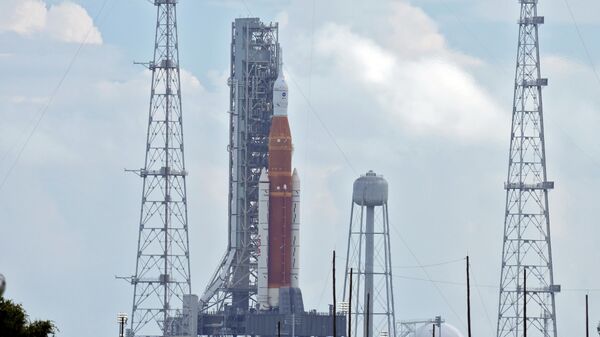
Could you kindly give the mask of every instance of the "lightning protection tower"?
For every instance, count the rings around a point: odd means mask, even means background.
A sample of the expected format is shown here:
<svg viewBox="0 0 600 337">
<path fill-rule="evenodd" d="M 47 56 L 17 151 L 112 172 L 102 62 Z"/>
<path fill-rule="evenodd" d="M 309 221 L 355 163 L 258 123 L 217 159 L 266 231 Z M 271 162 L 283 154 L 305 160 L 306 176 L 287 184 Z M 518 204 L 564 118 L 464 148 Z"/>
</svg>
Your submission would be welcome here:
<svg viewBox="0 0 600 337">
<path fill-rule="evenodd" d="M 354 275 L 352 294 L 352 336 L 348 337 L 367 336 L 372 337 L 385 336 L 396 337 L 396 331 L 391 262 L 391 247 L 389 234 L 388 199 L 388 185 L 386 180 L 381 176 L 376 175 L 373 171 L 369 171 L 354 182 L 346 262 L 346 270 L 344 284 L 344 300 L 350 295 L 348 287 L 351 267 Z"/>
<path fill-rule="evenodd" d="M 273 99 L 272 94 L 273 82 L 277 79 L 279 59 L 278 23 L 265 24 L 257 18 L 238 18 L 232 25 L 231 62 L 231 73 L 228 83 L 230 87 L 230 143 L 228 147 L 229 157 L 229 230 L 228 247 L 200 300 L 201 310 L 206 311 L 223 311 L 227 305 L 234 312 L 245 312 L 256 305 L 257 284 L 258 238 L 258 187 L 261 171 L 268 167 L 268 138 L 273 110 Z"/>
<path fill-rule="evenodd" d="M 183 135 L 176 7 L 177 0 L 154 0 L 157 12 L 154 58 L 150 63 L 146 64 L 152 73 L 152 79 L 146 148 L 145 167 L 136 172 L 143 178 L 143 185 L 136 268 L 135 274 L 131 279 L 134 289 L 130 336 L 171 336 L 181 333 L 182 327 L 177 323 L 181 321 L 184 296 L 190 295 L 191 289 L 186 188 L 186 176 Z M 186 334 L 192 335 L 191 331 Z"/>
<path fill-rule="evenodd" d="M 520 0 L 520 12 L 517 63 L 515 77 L 510 148 L 507 180 L 505 184 L 506 202 L 497 332 L 498 337 L 540 336 L 549 337 L 557 337 L 555 302 L 555 293 L 560 292 L 560 286 L 554 284 L 548 202 L 548 192 L 554 187 L 554 183 L 547 180 L 542 95 L 542 87 L 547 85 L 547 79 L 541 77 L 538 35 L 539 26 L 544 23 L 544 16 L 538 16 L 537 6 L 539 0 Z M 525 323 L 523 313 L 525 304 L 527 315 Z M 527 281 L 522 279 L 526 269 Z"/>
</svg>

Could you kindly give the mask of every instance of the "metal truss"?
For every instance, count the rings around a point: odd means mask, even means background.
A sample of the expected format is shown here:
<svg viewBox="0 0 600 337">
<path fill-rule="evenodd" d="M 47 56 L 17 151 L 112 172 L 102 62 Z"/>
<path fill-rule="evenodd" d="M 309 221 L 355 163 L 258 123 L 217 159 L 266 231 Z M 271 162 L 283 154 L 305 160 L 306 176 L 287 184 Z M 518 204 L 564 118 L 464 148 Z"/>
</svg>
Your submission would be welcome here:
<svg viewBox="0 0 600 337">
<path fill-rule="evenodd" d="M 441 335 L 441 328 L 443 323 L 445 323 L 441 316 L 437 316 L 432 319 L 425 319 L 404 321 L 400 321 L 396 323 L 398 333 L 399 333 L 398 337 L 416 337 L 417 325 L 427 325 L 431 324 L 433 329 L 439 329 L 438 335 Z"/>
<path fill-rule="evenodd" d="M 230 161 L 229 194 L 229 239 L 227 250 L 200 300 L 201 309 L 205 311 L 223 311 L 228 304 L 237 312 L 244 312 L 256 305 L 257 279 L 258 190 L 258 184 L 261 171 L 268 167 L 268 137 L 272 112 L 272 86 L 277 77 L 279 59 L 278 24 L 264 24 L 257 18 L 235 19 L 232 28 L 231 63 L 231 75 L 228 82 L 230 89 L 230 144 L 228 148 Z"/>
<path fill-rule="evenodd" d="M 547 79 L 541 77 L 538 35 L 538 26 L 544 23 L 544 17 L 537 15 L 537 0 L 520 0 L 519 34 L 510 148 L 507 182 L 505 183 L 506 197 L 506 204 L 497 332 L 497 337 L 516 337 L 525 335 L 525 328 L 528 336 L 557 337 L 556 325 L 555 294 L 560 291 L 560 286 L 554 284 L 548 202 L 548 191 L 554 188 L 554 183 L 547 180 L 542 97 L 542 87 L 547 85 Z M 527 304 L 527 322 L 523 321 L 524 300 Z M 527 276 L 527 290 L 523 286 L 523 277 L 525 269 Z"/>
<path fill-rule="evenodd" d="M 146 149 L 145 167 L 135 172 L 143 178 L 143 187 L 139 231 L 136 271 L 130 282 L 134 285 L 133 306 L 129 336 L 171 336 L 181 333 L 181 327 L 177 326 L 182 313 L 183 297 L 191 293 L 186 186 L 187 172 L 185 168 L 180 80 L 176 10 L 176 0 L 155 0 L 157 14 L 154 59 L 146 65 L 152 72 L 152 79 Z"/>
<path fill-rule="evenodd" d="M 363 336 L 384 336 L 397 337 L 394 304 L 392 271 L 391 264 L 391 244 L 389 234 L 389 225 L 388 206 L 386 202 L 379 206 L 375 207 L 360 205 L 353 202 L 351 210 L 351 219 L 349 231 L 343 295 L 344 300 L 348 301 L 348 296 L 352 296 L 352 306 L 351 310 L 352 320 L 352 337 Z M 353 271 L 353 284 L 352 295 L 349 291 L 350 273 L 351 267 Z M 369 252 L 368 235 L 371 236 L 373 251 Z M 369 310 L 367 310 L 367 288 L 373 289 L 369 293 Z M 370 313 L 371 319 L 367 327 L 366 321 L 367 313 Z M 369 260 L 373 262 L 369 267 Z"/>
</svg>

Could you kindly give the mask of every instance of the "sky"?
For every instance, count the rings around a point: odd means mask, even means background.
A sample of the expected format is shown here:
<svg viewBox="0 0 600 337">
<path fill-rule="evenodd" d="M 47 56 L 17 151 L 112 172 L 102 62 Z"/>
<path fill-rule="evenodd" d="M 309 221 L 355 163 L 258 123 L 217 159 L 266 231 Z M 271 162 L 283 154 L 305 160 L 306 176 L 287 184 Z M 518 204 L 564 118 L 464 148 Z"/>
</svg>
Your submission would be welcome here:
<svg viewBox="0 0 600 337">
<path fill-rule="evenodd" d="M 231 21 L 238 17 L 256 16 L 267 22 L 278 22 L 290 92 L 290 121 L 295 143 L 294 164 L 302 178 L 301 284 L 306 307 L 327 310 L 329 257 L 333 249 L 345 254 L 353 180 L 370 169 L 384 175 L 390 184 L 389 204 L 397 320 L 441 316 L 465 333 L 464 255 L 471 255 L 473 283 L 473 332 L 486 337 L 495 334 L 502 239 L 510 119 L 517 35 L 518 4 L 514 1 L 474 0 L 388 0 L 368 1 L 328 0 L 181 0 L 178 6 L 186 151 L 193 292 L 201 294 L 226 247 L 227 199 L 228 78 Z M 152 54 L 156 10 L 144 0 L 0 0 L 0 271 L 8 280 L 7 297 L 25 305 L 32 318 L 54 319 L 63 337 L 112 335 L 116 330 L 116 313 L 131 311 L 132 286 L 114 278 L 134 273 L 141 186 L 140 179 L 123 171 L 143 167 L 150 79 L 148 71 L 132 61 L 148 61 Z M 550 197 L 555 278 L 564 290 L 557 297 L 558 333 L 584 334 L 583 297 L 590 292 L 592 322 L 600 321 L 598 262 L 600 258 L 596 192 L 600 186 L 600 146 L 596 138 L 600 123 L 600 46 L 594 39 L 600 32 L 600 3 L 592 0 L 539 1 L 539 12 L 547 18 L 540 34 L 542 74 L 550 79 L 544 95 L 548 176 L 557 184 Z M 414 266 L 441 264 L 424 270 Z"/>
</svg>

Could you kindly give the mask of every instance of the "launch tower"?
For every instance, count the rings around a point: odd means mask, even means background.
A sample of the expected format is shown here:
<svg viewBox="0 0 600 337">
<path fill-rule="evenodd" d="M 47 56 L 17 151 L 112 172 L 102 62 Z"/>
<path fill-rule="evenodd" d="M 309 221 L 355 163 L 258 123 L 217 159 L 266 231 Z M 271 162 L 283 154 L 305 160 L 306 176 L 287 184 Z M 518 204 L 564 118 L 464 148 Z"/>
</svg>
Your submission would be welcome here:
<svg viewBox="0 0 600 337">
<path fill-rule="evenodd" d="M 539 26 L 544 23 L 544 17 L 538 15 L 538 0 L 520 0 L 520 12 L 517 63 L 515 76 L 510 148 L 507 180 L 505 184 L 506 196 L 506 203 L 498 315 L 497 337 L 541 336 L 546 337 L 557 337 L 556 325 L 555 294 L 560 291 L 560 286 L 554 284 L 548 200 L 548 193 L 555 185 L 547 179 L 542 96 L 542 87 L 547 85 L 547 79 L 541 77 L 538 34 Z M 526 304 L 528 314 L 525 323 L 523 311 Z M 526 272 L 527 277 L 525 290 L 523 276 Z"/>
<path fill-rule="evenodd" d="M 230 143 L 228 147 L 229 155 L 229 235 L 227 249 L 200 300 L 201 310 L 222 311 L 228 305 L 232 311 L 244 312 L 257 306 L 258 248 L 258 220 L 259 184 L 261 172 L 268 167 L 268 139 L 273 111 L 273 84 L 278 76 L 279 53 L 278 32 L 278 24 L 264 24 L 257 18 L 239 18 L 232 24 L 231 63 L 229 83 L 230 90 Z"/>
<path fill-rule="evenodd" d="M 135 171 L 143 180 L 143 187 L 140 218 L 136 268 L 135 274 L 130 280 L 134 286 L 133 305 L 130 330 L 127 336 L 157 336 L 192 335 L 194 331 L 187 331 L 179 324 L 185 298 L 190 296 L 191 288 L 188 233 L 186 182 L 187 170 L 185 169 L 177 25 L 176 0 L 153 0 L 157 11 L 154 59 L 146 66 L 152 71 L 152 78 L 146 149 L 145 168 Z"/>
</svg>

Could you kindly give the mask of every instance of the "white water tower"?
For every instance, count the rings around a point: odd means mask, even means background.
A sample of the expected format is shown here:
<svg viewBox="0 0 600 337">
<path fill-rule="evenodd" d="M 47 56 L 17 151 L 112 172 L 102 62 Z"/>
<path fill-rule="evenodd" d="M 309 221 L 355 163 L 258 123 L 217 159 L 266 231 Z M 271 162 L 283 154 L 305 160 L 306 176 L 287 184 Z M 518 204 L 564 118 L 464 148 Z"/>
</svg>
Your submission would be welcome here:
<svg viewBox="0 0 600 337">
<path fill-rule="evenodd" d="M 381 176 L 369 171 L 354 182 L 346 261 L 346 273 L 344 283 L 344 301 L 349 301 L 350 272 L 352 268 L 353 276 L 351 315 L 351 337 L 397 337 L 395 323 L 391 254 L 390 247 L 388 208 L 388 182 Z"/>
</svg>

